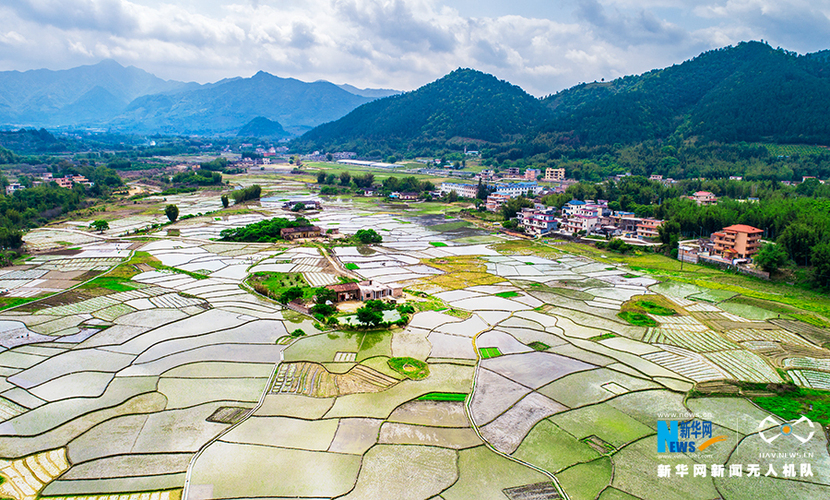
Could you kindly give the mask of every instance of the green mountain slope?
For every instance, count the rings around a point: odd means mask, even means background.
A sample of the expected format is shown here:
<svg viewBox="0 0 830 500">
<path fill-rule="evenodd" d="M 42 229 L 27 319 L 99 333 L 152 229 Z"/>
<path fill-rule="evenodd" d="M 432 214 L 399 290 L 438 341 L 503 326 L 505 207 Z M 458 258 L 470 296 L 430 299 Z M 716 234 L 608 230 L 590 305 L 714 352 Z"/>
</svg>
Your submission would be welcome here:
<svg viewBox="0 0 830 500">
<path fill-rule="evenodd" d="M 236 136 L 243 137 L 285 137 L 289 135 L 279 123 L 260 116 L 253 119 L 240 129 Z"/>
<path fill-rule="evenodd" d="M 472 143 L 479 141 L 498 143 L 515 140 L 532 127 L 540 123 L 546 109 L 539 100 L 531 96 L 518 87 L 481 72 L 468 69 L 459 69 L 434 82 L 411 92 L 385 98 L 363 105 L 337 121 L 325 124 L 303 135 L 296 143 L 301 147 L 312 149 L 390 149 L 401 150 L 425 147 L 441 147 L 449 142 Z"/>
<path fill-rule="evenodd" d="M 754 141 L 830 143 L 830 124 L 825 116 L 830 105 L 830 63 L 823 53 L 801 56 L 757 42 L 745 42 L 737 46 L 710 51 L 681 64 L 636 76 L 629 76 L 606 83 L 583 84 L 546 98 L 545 102 L 553 114 L 551 119 L 537 130 L 537 139 L 557 141 L 564 137 L 583 145 L 630 143 L 663 138 L 679 132 L 685 137 L 698 136 L 705 140 L 725 142 Z"/>
</svg>

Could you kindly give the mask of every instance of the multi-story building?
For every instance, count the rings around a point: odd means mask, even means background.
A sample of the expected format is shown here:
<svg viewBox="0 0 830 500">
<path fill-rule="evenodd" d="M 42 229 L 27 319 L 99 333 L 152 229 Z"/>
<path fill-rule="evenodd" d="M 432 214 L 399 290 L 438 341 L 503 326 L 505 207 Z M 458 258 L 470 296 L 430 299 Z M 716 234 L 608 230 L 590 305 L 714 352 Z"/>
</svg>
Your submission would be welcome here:
<svg viewBox="0 0 830 500">
<path fill-rule="evenodd" d="M 507 176 L 510 177 L 518 177 L 520 174 L 520 169 L 517 167 L 509 167 L 507 171 Z"/>
<path fill-rule="evenodd" d="M 517 183 L 508 183 L 500 184 L 496 186 L 495 192 L 499 194 L 504 194 L 510 196 L 511 198 L 521 196 L 526 196 L 529 191 L 533 197 L 541 191 L 541 187 L 535 182 L 519 182 Z"/>
<path fill-rule="evenodd" d="M 688 199 L 695 201 L 699 205 L 705 206 L 706 205 L 712 205 L 717 204 L 718 198 L 713 193 L 706 191 L 699 191 L 688 197 Z"/>
<path fill-rule="evenodd" d="M 763 230 L 747 225 L 740 224 L 727 227 L 718 232 L 713 233 L 711 237 L 713 244 L 713 254 L 721 256 L 727 259 L 742 258 L 749 258 L 758 251 Z"/>
<path fill-rule="evenodd" d="M 584 215 L 573 215 L 561 221 L 560 232 L 572 234 L 582 231 L 589 233 L 599 224 L 599 217 L 592 217 Z"/>
<path fill-rule="evenodd" d="M 574 199 L 566 203 L 561 209 L 562 215 L 566 217 L 575 214 L 576 210 L 577 210 L 586 205 L 586 202 L 579 200 Z"/>
<path fill-rule="evenodd" d="M 659 233 L 658 228 L 662 225 L 664 221 L 650 218 L 643 218 L 636 226 L 636 231 L 637 237 L 641 239 L 646 238 L 655 238 L 659 237 Z"/>
<path fill-rule="evenodd" d="M 511 197 L 504 194 L 494 193 L 489 195 L 486 201 L 485 207 L 487 211 L 495 212 L 499 211 L 502 205 L 511 199 Z"/>
<path fill-rule="evenodd" d="M 545 171 L 544 181 L 561 181 L 565 179 L 565 168 L 547 168 Z"/>
<path fill-rule="evenodd" d="M 537 236 L 541 236 L 557 229 L 558 225 L 556 218 L 556 210 L 553 206 L 549 208 L 542 204 L 537 204 L 532 208 L 523 208 L 517 215 L 517 220 L 520 227 L 522 227 L 526 234 Z"/>
<path fill-rule="evenodd" d="M 16 191 L 23 189 L 22 185 L 18 183 L 10 183 L 6 188 L 6 195 L 10 195 L 14 193 Z"/>
<path fill-rule="evenodd" d="M 478 186 L 474 184 L 451 183 L 447 182 L 443 182 L 440 187 L 440 190 L 442 194 L 454 192 L 460 197 L 465 198 L 476 198 L 478 191 Z"/>
<path fill-rule="evenodd" d="M 536 181 L 539 175 L 540 175 L 540 170 L 536 169 L 529 168 L 525 170 L 524 179 L 530 181 Z"/>
</svg>

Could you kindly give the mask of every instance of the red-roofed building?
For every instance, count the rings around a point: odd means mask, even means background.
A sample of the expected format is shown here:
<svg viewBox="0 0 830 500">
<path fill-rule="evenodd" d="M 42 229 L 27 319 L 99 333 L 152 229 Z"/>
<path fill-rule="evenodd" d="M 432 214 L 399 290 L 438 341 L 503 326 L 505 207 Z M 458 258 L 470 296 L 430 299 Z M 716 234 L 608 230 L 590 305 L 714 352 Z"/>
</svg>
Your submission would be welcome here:
<svg viewBox="0 0 830 500">
<path fill-rule="evenodd" d="M 714 245 L 712 253 L 728 259 L 741 258 L 749 258 L 758 251 L 763 230 L 747 225 L 732 225 L 712 234 L 711 239 Z"/>
</svg>

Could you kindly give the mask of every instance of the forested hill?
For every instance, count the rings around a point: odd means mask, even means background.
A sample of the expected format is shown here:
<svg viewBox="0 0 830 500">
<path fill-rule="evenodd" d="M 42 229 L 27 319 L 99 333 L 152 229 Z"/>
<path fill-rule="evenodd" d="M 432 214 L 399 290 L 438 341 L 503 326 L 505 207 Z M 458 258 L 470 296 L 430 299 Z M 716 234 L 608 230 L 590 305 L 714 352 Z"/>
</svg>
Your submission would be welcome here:
<svg viewBox="0 0 830 500">
<path fill-rule="evenodd" d="M 405 150 L 412 147 L 443 147 L 448 141 L 473 145 L 478 141 L 497 143 L 516 140 L 529 129 L 541 123 L 547 111 L 543 103 L 518 87 L 487 74 L 469 69 L 459 69 L 438 80 L 411 92 L 378 100 L 359 107 L 339 120 L 319 126 L 301 137 L 297 143 L 301 148 L 335 150 L 339 149 L 352 150 L 374 149 L 389 150 Z"/>
<path fill-rule="evenodd" d="M 710 51 L 684 63 L 637 76 L 628 76 L 606 83 L 583 84 L 544 99 L 552 114 L 551 119 L 539 130 L 540 140 L 560 141 L 565 137 L 582 145 L 627 144 L 679 134 L 686 138 L 696 136 L 708 142 L 768 141 L 773 142 L 830 144 L 830 121 L 826 118 L 830 105 L 830 60 L 827 51 L 802 56 L 758 42 L 745 42 L 736 46 Z"/>
<path fill-rule="evenodd" d="M 768 142 L 830 145 L 830 50 L 801 56 L 759 42 L 743 42 L 736 46 L 709 51 L 681 64 L 611 81 L 581 84 L 540 100 L 529 95 L 517 87 L 476 70 L 460 69 L 415 91 L 365 104 L 337 121 L 320 126 L 304 135 L 295 143 L 300 149 L 321 150 L 353 149 L 363 155 L 375 149 L 385 154 L 400 152 L 429 154 L 466 145 L 499 152 L 517 148 L 528 156 L 557 147 L 586 147 L 617 144 L 630 145 L 652 140 L 697 138 L 704 143 Z"/>
</svg>

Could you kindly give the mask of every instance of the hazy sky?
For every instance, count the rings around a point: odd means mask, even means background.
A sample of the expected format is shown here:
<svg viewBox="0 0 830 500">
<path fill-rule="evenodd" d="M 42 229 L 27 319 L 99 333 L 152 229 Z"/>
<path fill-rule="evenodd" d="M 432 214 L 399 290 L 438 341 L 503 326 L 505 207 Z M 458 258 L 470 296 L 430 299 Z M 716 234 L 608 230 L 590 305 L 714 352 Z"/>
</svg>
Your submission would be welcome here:
<svg viewBox="0 0 830 500">
<path fill-rule="evenodd" d="M 614 78 L 680 62 L 706 50 L 755 39 L 802 53 L 830 48 L 830 0 L 516 0 L 241 0 L 235 1 L 214 0 L 3 0 L 0 4 L 0 70 L 64 69 L 108 58 L 152 72 L 165 79 L 206 82 L 234 76 L 249 76 L 259 70 L 307 81 L 321 79 L 364 87 L 383 87 L 410 91 L 459 67 L 470 67 L 494 74 L 538 96 L 553 93 L 580 82 Z"/>
</svg>

